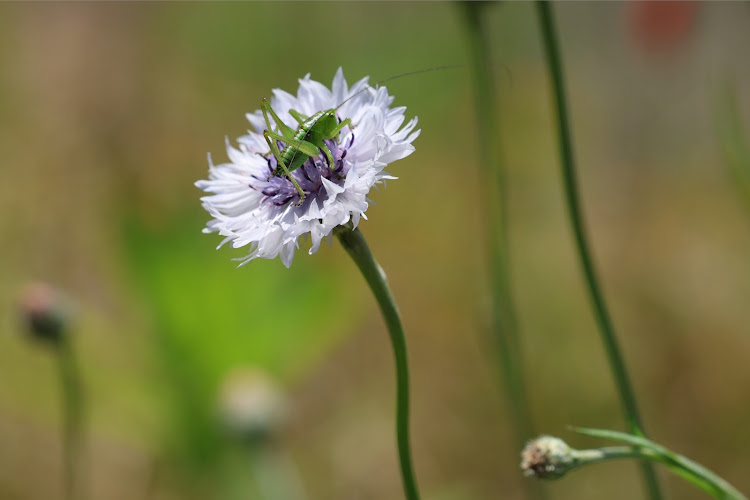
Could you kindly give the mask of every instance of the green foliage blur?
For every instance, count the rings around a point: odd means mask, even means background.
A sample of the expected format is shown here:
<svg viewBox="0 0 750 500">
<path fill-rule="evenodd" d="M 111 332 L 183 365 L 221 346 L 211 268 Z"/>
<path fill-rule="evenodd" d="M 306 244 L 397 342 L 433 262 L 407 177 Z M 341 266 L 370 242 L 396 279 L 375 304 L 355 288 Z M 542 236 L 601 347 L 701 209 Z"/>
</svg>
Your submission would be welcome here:
<svg viewBox="0 0 750 500">
<path fill-rule="evenodd" d="M 245 118 L 274 87 L 292 92 L 305 73 L 328 85 L 340 65 L 350 83 L 369 74 L 372 83 L 401 73 L 469 61 L 463 10 L 451 3 L 260 3 L 0 3 L 0 289 L 0 500 L 59 499 L 61 486 L 59 389 L 51 350 L 25 339 L 17 310 L 19 290 L 31 280 L 55 283 L 74 303 L 71 329 L 82 366 L 90 417 L 87 438 L 87 475 L 91 499 L 262 499 L 254 469 L 264 467 L 220 428 L 220 390 L 228 374 L 243 366 L 264 371 L 283 387 L 290 411 L 269 447 L 303 485 L 309 499 L 389 499 L 401 496 L 393 431 L 393 363 L 385 327 L 362 279 L 335 241 L 310 257 L 303 243 L 290 270 L 277 261 L 256 261 L 236 269 L 244 250 L 216 249 L 221 237 L 200 233 L 207 219 L 193 182 L 207 176 L 207 152 L 217 164 L 225 160 L 225 137 L 232 141 L 250 127 Z M 750 307 L 750 207 L 731 172 L 750 127 L 750 74 L 745 49 L 750 41 L 748 4 L 696 3 L 667 39 L 629 3 L 566 3 L 557 7 L 584 206 L 594 251 L 651 438 L 719 472 L 742 491 L 750 491 L 750 399 Z M 522 498 L 522 483 L 489 326 L 485 228 L 480 197 L 487 180 L 477 162 L 471 72 L 466 67 L 391 80 L 387 88 L 423 129 L 413 155 L 388 167 L 399 178 L 378 191 L 361 227 L 387 274 L 404 318 L 413 376 L 413 443 L 417 473 L 425 498 L 438 500 Z M 547 78 L 532 5 L 509 3 L 488 8 L 496 67 L 500 130 L 508 177 L 512 283 L 524 347 L 529 395 L 536 427 L 582 448 L 591 442 L 565 433 L 568 424 L 625 430 L 581 280 L 564 211 Z M 635 464 L 606 464 L 547 487 L 551 498 L 635 498 L 641 491 Z M 663 474 L 672 498 L 702 498 L 698 492 Z M 728 74 L 735 94 L 725 107 Z"/>
</svg>

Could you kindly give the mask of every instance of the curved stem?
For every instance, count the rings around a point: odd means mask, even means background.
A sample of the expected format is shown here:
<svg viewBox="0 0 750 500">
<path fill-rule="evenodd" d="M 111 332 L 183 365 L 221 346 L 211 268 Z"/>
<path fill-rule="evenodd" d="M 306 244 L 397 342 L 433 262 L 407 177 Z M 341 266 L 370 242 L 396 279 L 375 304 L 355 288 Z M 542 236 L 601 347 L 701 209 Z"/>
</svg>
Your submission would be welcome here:
<svg viewBox="0 0 750 500">
<path fill-rule="evenodd" d="M 578 253 L 601 336 L 620 396 L 626 419 L 633 434 L 643 436 L 643 428 L 637 407 L 636 400 L 618 344 L 614 328 L 601 291 L 585 235 L 582 212 L 580 207 L 571 137 L 565 95 L 562 67 L 554 25 L 552 9 L 548 1 L 544 0 L 536 3 L 541 26 L 548 67 L 553 85 L 557 113 L 559 141 L 566 203 Z M 651 498 L 655 500 L 662 498 L 653 468 L 648 464 L 642 463 L 642 473 Z"/>
<path fill-rule="evenodd" d="M 79 372 L 71 339 L 63 336 L 58 346 L 59 373 L 62 390 L 63 418 L 63 436 L 64 498 L 70 500 L 81 498 L 83 493 L 78 480 L 79 469 L 81 458 L 81 447 L 83 423 L 83 396 Z"/>
<path fill-rule="evenodd" d="M 406 343 L 398 309 L 388 287 L 385 274 L 372 255 L 368 246 L 360 230 L 343 227 L 336 231 L 343 247 L 354 261 L 371 289 L 377 301 L 387 325 L 395 358 L 396 368 L 397 393 L 396 408 L 396 429 L 398 450 L 403 486 L 407 500 L 419 500 L 419 495 L 417 485 L 412 466 L 410 443 L 409 418 L 409 380 Z"/>
</svg>

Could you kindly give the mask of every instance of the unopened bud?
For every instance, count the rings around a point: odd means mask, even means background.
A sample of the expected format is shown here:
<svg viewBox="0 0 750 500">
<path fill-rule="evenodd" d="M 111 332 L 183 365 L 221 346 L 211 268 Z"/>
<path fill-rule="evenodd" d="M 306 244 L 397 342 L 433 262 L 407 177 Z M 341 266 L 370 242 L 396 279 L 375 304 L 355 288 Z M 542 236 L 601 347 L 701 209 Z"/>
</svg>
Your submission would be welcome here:
<svg viewBox="0 0 750 500">
<path fill-rule="evenodd" d="M 540 479 L 556 479 L 560 478 L 576 465 L 577 460 L 575 455 L 575 451 L 566 444 L 563 440 L 550 436 L 541 436 L 528 442 L 521 454 L 521 468 L 526 476 L 536 477 Z"/>
<path fill-rule="evenodd" d="M 22 316 L 29 335 L 33 338 L 48 342 L 58 343 L 65 333 L 67 316 L 63 298 L 60 293 L 49 284 L 39 282 L 30 284 L 22 291 L 20 306 Z"/>
<path fill-rule="evenodd" d="M 231 435 L 253 443 L 262 441 L 274 434 L 283 422 L 286 415 L 286 401 L 282 392 L 274 382 L 264 373 L 258 370 L 245 368 L 230 373 L 222 385 L 220 395 L 220 418 L 225 428 Z"/>
</svg>

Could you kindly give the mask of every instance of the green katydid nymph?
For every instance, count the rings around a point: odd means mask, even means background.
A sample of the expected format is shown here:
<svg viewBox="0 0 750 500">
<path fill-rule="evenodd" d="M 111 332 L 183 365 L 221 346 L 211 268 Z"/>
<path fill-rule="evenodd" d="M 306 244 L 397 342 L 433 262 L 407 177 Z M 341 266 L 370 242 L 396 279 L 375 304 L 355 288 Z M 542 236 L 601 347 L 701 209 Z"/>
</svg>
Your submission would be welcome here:
<svg viewBox="0 0 750 500">
<path fill-rule="evenodd" d="M 299 125 L 297 131 L 284 124 L 271 107 L 266 98 L 261 98 L 261 108 L 267 127 L 263 134 L 268 145 L 277 162 L 277 166 L 271 176 L 287 176 L 300 195 L 299 206 L 305 200 L 305 193 L 291 172 L 303 165 L 309 158 L 318 156 L 323 151 L 333 172 L 335 164 L 332 153 L 324 143 L 326 139 L 335 139 L 344 127 L 354 128 L 349 118 L 339 122 L 336 116 L 336 108 L 318 112 L 308 117 L 291 108 L 289 112 Z M 273 118 L 278 131 L 274 131 L 270 122 L 269 115 Z M 280 151 L 275 141 L 280 141 L 286 144 Z"/>
<path fill-rule="evenodd" d="M 262 133 L 270 149 L 266 156 L 271 155 L 275 157 L 277 165 L 270 177 L 287 177 L 299 194 L 299 200 L 295 205 L 301 205 L 305 199 L 305 192 L 291 173 L 303 165 L 310 157 L 314 158 L 323 153 L 327 160 L 332 173 L 335 173 L 335 162 L 332 154 L 324 140 L 336 140 L 343 128 L 355 129 L 350 117 L 340 121 L 335 112 L 347 102 L 363 92 L 374 89 L 368 84 L 365 88 L 350 96 L 334 108 L 323 110 L 307 116 L 291 108 L 288 113 L 299 123 L 296 130 L 285 124 L 273 109 L 266 98 L 261 99 L 260 107 L 266 124 L 266 130 Z M 456 65 L 431 68 L 401 74 L 376 82 L 375 87 L 390 80 L 415 74 L 464 66 Z M 277 141 L 285 145 L 280 149 Z"/>
</svg>

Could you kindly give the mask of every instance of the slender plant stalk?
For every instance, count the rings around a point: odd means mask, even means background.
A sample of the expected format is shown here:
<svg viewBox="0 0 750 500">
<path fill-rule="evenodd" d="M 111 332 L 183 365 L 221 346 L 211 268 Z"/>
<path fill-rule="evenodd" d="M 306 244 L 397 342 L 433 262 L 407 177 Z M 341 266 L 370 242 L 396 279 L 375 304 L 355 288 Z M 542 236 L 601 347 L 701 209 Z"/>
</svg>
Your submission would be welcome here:
<svg viewBox="0 0 750 500">
<path fill-rule="evenodd" d="M 475 104 L 479 142 L 479 160 L 486 173 L 494 178 L 495 184 L 494 194 L 497 201 L 497 210 L 487 210 L 490 221 L 489 247 L 491 272 L 490 276 L 493 300 L 493 327 L 504 371 L 506 388 L 510 399 L 510 405 L 519 438 L 523 442 L 534 434 L 530 428 L 527 405 L 524 399 L 521 366 L 521 351 L 510 287 L 507 228 L 507 199 L 503 167 L 499 149 L 496 99 L 493 90 L 492 64 L 487 41 L 487 34 L 482 22 L 482 12 L 486 5 L 482 2 L 464 2 L 472 56 L 475 87 Z M 489 205 L 489 200 L 485 200 L 485 204 Z"/>
<path fill-rule="evenodd" d="M 541 26 L 548 67 L 553 85 L 555 103 L 557 110 L 558 129 L 565 196 L 569 217 L 590 297 L 601 336 L 620 396 L 626 419 L 633 434 L 644 437 L 643 428 L 637 407 L 636 400 L 618 344 L 614 328 L 601 291 L 585 235 L 582 212 L 579 201 L 572 142 L 565 96 L 562 63 L 560 58 L 551 5 L 545 0 L 536 3 Z M 642 472 L 650 497 L 655 500 L 662 498 L 655 473 L 650 464 L 641 463 Z"/>
<path fill-rule="evenodd" d="M 306 496 L 299 477 L 293 465 L 283 453 L 274 449 L 267 443 L 251 446 L 247 450 L 252 472 L 255 478 L 256 486 L 262 500 L 305 500 Z"/>
<path fill-rule="evenodd" d="M 487 186 L 482 198 L 489 221 L 489 247 L 490 283 L 492 299 L 492 328 L 500 362 L 509 412 L 516 442 L 514 449 L 521 449 L 527 440 L 535 435 L 524 388 L 523 355 L 512 295 L 509 262 L 507 193 L 499 134 L 498 110 L 493 73 L 494 64 L 490 52 L 489 35 L 482 18 L 491 3 L 477 1 L 460 3 L 464 10 L 469 40 L 473 75 L 479 158 L 483 173 L 494 179 L 494 183 Z M 540 499 L 544 497 L 540 483 L 524 482 L 528 497 Z"/>
<path fill-rule="evenodd" d="M 83 494 L 82 482 L 80 480 L 82 458 L 81 454 L 83 423 L 83 395 L 79 371 L 72 342 L 69 337 L 65 336 L 59 340 L 58 349 L 59 376 L 61 381 L 63 413 L 63 437 L 64 497 L 66 500 L 83 499 Z"/>
<path fill-rule="evenodd" d="M 385 274 L 372 255 L 364 237 L 358 229 L 343 227 L 336 231 L 342 245 L 358 267 L 374 295 L 387 325 L 395 357 L 397 390 L 396 407 L 396 429 L 398 450 L 403 486 L 407 500 L 416 500 L 420 498 L 413 470 L 410 446 L 409 413 L 409 378 L 406 343 L 399 312 L 388 286 Z"/>
<path fill-rule="evenodd" d="M 750 209 L 750 144 L 747 139 L 747 134 L 741 116 L 735 86 L 728 80 L 724 86 L 723 94 L 717 100 L 715 117 L 718 131 L 718 136 L 722 149 L 724 163 L 728 166 L 734 178 L 737 187 L 748 209 Z"/>
</svg>

